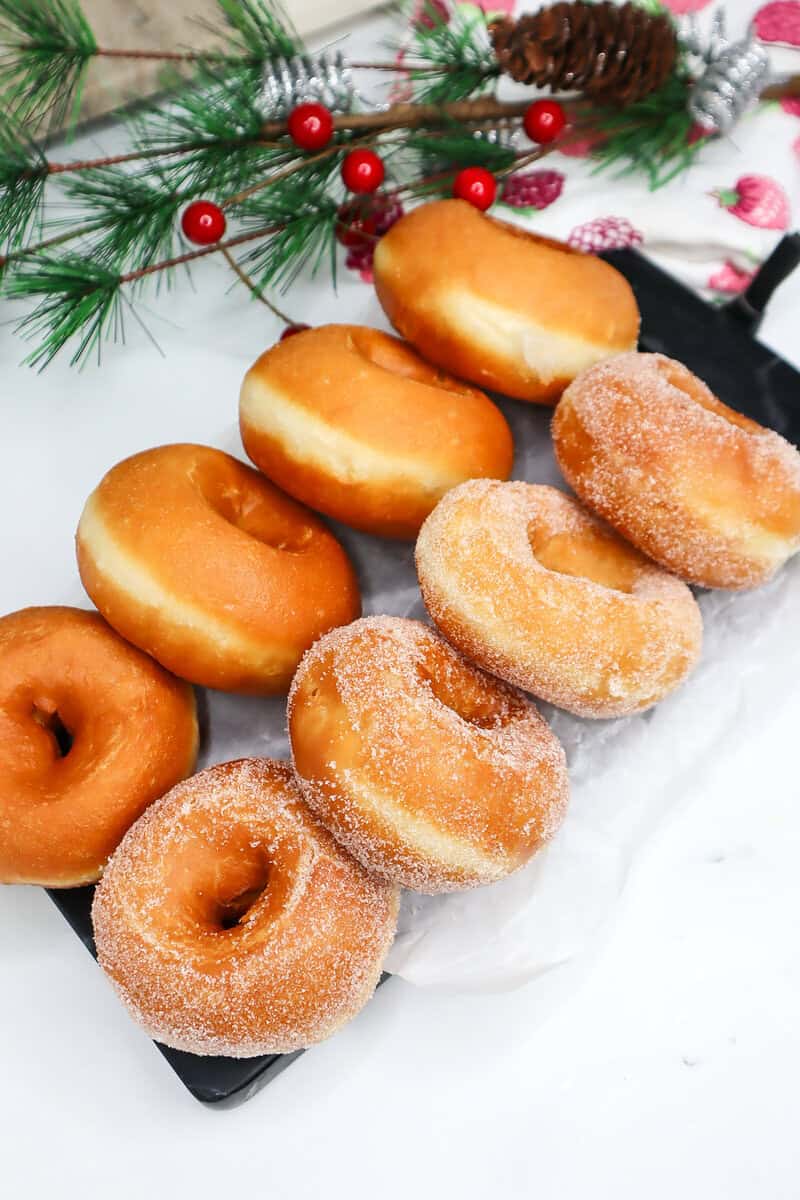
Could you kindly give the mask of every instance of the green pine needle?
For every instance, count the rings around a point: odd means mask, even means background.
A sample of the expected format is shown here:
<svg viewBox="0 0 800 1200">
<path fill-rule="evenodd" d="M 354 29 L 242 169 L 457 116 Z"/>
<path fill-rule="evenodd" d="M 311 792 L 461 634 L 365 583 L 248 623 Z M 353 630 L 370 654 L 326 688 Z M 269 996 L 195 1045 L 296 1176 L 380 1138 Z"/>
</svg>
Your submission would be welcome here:
<svg viewBox="0 0 800 1200">
<path fill-rule="evenodd" d="M 79 364 L 94 348 L 99 352 L 101 343 L 111 335 L 117 340 L 123 336 L 120 275 L 104 264 L 78 255 L 68 255 L 58 258 L 41 254 L 21 262 L 5 283 L 5 294 L 14 299 L 39 299 L 39 303 L 17 323 L 17 331 L 25 337 L 39 339 L 38 347 L 24 360 L 30 365 L 43 368 L 75 337 L 79 339 L 70 364 Z"/>
<path fill-rule="evenodd" d="M 225 25 L 224 34 L 229 45 L 231 55 L 253 62 L 262 63 L 270 59 L 288 58 L 302 51 L 302 42 L 281 5 L 274 0 L 216 0 Z"/>
<path fill-rule="evenodd" d="M 693 121 L 686 108 L 687 80 L 679 72 L 660 89 L 644 99 L 620 109 L 595 109 L 592 115 L 592 126 L 606 136 L 593 151 L 597 171 L 613 169 L 619 177 L 642 172 L 647 176 L 651 191 L 660 188 L 690 165 L 700 143 L 690 144 L 688 140 Z"/>
<path fill-rule="evenodd" d="M 0 117 L 0 244 L 7 245 L 13 250 L 22 244 L 30 233 L 40 222 L 45 185 L 48 177 L 48 164 L 41 150 L 26 138 L 20 129 L 7 118 Z"/>
<path fill-rule="evenodd" d="M 485 14 L 480 8 L 464 5 L 446 6 L 440 1 L 426 0 L 422 13 L 413 17 L 413 38 L 406 52 L 409 59 L 440 70 L 410 72 L 415 101 L 430 103 L 444 103 L 465 99 L 488 89 L 499 74 L 499 67 L 488 37 Z"/>
<path fill-rule="evenodd" d="M 304 267 L 308 266 L 313 276 L 327 256 L 330 262 L 334 281 L 336 272 L 335 237 L 337 205 L 322 185 L 314 186 L 301 171 L 278 184 L 262 189 L 235 209 L 246 225 L 258 228 L 275 227 L 277 231 L 256 244 L 245 254 L 240 265 L 257 279 L 260 288 L 279 287 L 285 291 Z"/>
<path fill-rule="evenodd" d="M 180 209 L 193 197 L 191 192 L 176 191 L 164 173 L 159 169 L 148 175 L 134 175 L 115 168 L 103 168 L 85 172 L 68 181 L 65 186 L 68 198 L 81 207 L 81 218 L 93 232 L 92 252 L 97 261 L 122 269 L 135 270 L 172 257 L 175 252 L 177 220 Z"/>
<path fill-rule="evenodd" d="M 77 0 L 0 0 L 0 95 L 4 108 L 18 120 L 37 122 L 47 118 L 54 127 L 74 119 L 78 112 L 86 70 L 97 49 L 95 38 Z"/>
<path fill-rule="evenodd" d="M 207 191 L 222 195 L 236 193 L 261 176 L 289 161 L 293 148 L 277 148 L 260 145 L 264 118 L 259 105 L 260 79 L 258 69 L 242 68 L 223 76 L 205 67 L 198 73 L 194 86 L 184 89 L 166 108 L 158 108 L 134 119 L 132 133 L 136 147 L 145 153 L 158 154 L 174 149 L 176 155 L 160 159 L 177 189 L 201 195 Z"/>
<path fill-rule="evenodd" d="M 451 129 L 426 133 L 413 133 L 406 138 L 405 147 L 421 155 L 421 174 L 428 175 L 451 165 L 458 167 L 476 165 L 484 166 L 491 171 L 500 171 L 512 165 L 516 158 L 515 151 L 509 147 L 477 135 L 468 129 L 456 126 Z"/>
</svg>

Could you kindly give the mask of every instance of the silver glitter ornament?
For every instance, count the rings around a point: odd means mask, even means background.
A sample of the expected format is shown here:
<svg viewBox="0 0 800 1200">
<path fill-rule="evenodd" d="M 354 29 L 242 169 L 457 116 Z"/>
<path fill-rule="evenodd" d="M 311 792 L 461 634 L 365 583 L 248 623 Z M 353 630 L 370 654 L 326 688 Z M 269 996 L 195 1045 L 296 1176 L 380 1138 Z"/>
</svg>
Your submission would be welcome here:
<svg viewBox="0 0 800 1200">
<path fill-rule="evenodd" d="M 731 42 L 726 36 L 724 11 L 718 9 L 714 16 L 711 33 L 705 41 L 698 34 L 696 22 L 692 19 L 688 32 L 681 37 L 684 49 L 703 63 L 701 72 L 691 88 L 688 103 L 688 110 L 694 121 L 706 131 L 723 135 L 728 134 L 744 112 L 756 101 L 769 70 L 769 58 L 766 49 L 755 40 L 752 27 L 744 38 Z"/>
<path fill-rule="evenodd" d="M 354 83 L 352 71 L 339 51 L 334 54 L 324 53 L 315 57 L 304 55 L 269 61 L 265 67 L 262 84 L 261 105 L 265 118 L 278 119 L 285 116 L 300 103 L 311 101 L 321 103 L 332 111 L 346 114 L 363 101 Z"/>
</svg>

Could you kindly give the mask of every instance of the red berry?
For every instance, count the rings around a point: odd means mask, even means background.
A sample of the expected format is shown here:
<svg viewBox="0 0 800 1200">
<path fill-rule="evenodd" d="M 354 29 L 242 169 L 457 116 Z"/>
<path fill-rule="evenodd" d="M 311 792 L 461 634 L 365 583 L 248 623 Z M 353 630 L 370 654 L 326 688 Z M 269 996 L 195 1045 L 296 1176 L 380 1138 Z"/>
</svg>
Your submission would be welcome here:
<svg viewBox="0 0 800 1200">
<path fill-rule="evenodd" d="M 342 164 L 341 173 L 344 184 L 351 191 L 358 193 L 367 193 L 375 191 L 383 181 L 385 174 L 384 164 L 377 154 L 367 149 L 355 149 L 346 155 Z"/>
<path fill-rule="evenodd" d="M 330 142 L 333 132 L 333 120 L 331 112 L 324 105 L 314 102 L 298 104 L 289 114 L 287 124 L 289 135 L 297 146 L 305 150 L 320 150 Z"/>
<path fill-rule="evenodd" d="M 377 228 L 376 214 L 369 201 L 354 199 L 343 204 L 338 208 L 335 235 L 340 244 L 348 248 L 361 247 L 372 243 L 375 239 Z"/>
<path fill-rule="evenodd" d="M 412 26 L 424 30 L 430 31 L 437 30 L 450 23 L 451 15 L 448 5 L 441 0 L 421 0 L 412 20 Z"/>
<path fill-rule="evenodd" d="M 491 172 L 481 166 L 469 166 L 459 171 L 455 178 L 453 185 L 453 195 L 466 201 L 482 211 L 488 209 L 494 201 L 497 189 L 496 181 Z"/>
<path fill-rule="evenodd" d="M 529 106 L 523 117 L 523 123 L 526 134 L 533 141 L 541 144 L 553 142 L 564 130 L 566 123 L 566 115 L 562 106 L 557 101 L 541 99 L 535 102 Z"/>
<path fill-rule="evenodd" d="M 189 204 L 182 214 L 181 224 L 184 235 L 193 243 L 204 246 L 216 243 L 224 236 L 227 224 L 225 216 L 221 208 L 213 202 L 205 200 L 198 200 Z"/>
<path fill-rule="evenodd" d="M 309 329 L 311 326 L 304 323 L 298 323 L 296 324 L 287 325 L 280 336 L 279 341 L 283 341 L 290 337 Z"/>
</svg>

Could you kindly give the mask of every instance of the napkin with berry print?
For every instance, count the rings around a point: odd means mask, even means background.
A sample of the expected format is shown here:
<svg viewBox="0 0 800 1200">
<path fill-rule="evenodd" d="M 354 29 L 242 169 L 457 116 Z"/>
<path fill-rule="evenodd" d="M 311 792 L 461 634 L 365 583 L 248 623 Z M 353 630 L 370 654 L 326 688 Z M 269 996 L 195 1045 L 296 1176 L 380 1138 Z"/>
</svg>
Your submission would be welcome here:
<svg viewBox="0 0 800 1200">
<path fill-rule="evenodd" d="M 640 176 L 614 177 L 613 173 L 596 173 L 589 142 L 571 146 L 568 152 L 553 152 L 543 166 L 508 181 L 500 201 L 519 210 L 524 208 L 525 224 L 588 251 L 636 245 L 686 283 L 713 297 L 741 292 L 783 231 L 800 224 L 800 99 L 763 102 L 741 119 L 728 137 L 718 139 L 704 148 L 686 172 L 652 193 Z M 800 71 L 800 0 L 776 0 L 758 9 L 746 0 L 729 0 L 723 5 L 730 37 L 741 37 L 752 21 L 759 37 L 769 45 L 774 76 Z M 711 0 L 665 0 L 679 21 L 692 12 L 701 30 L 707 29 L 717 5 Z"/>
</svg>

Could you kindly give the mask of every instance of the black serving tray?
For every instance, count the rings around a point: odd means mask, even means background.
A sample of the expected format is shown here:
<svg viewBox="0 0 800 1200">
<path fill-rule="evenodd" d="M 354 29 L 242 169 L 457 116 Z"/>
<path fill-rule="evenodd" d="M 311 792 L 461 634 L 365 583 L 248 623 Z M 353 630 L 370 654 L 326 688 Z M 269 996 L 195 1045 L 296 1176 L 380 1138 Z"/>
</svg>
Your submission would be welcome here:
<svg viewBox="0 0 800 1200">
<path fill-rule="evenodd" d="M 800 233 L 785 234 L 743 294 L 727 304 L 711 305 L 635 250 L 610 251 L 602 256 L 622 272 L 632 285 L 642 316 L 640 349 L 652 352 L 661 352 L 686 364 L 729 406 L 775 430 L 796 445 L 800 445 L 800 372 L 754 337 L 773 292 L 800 262 Z"/>
<path fill-rule="evenodd" d="M 189 1091 L 199 1101 L 221 1107 L 233 1107 L 248 1100 L 296 1059 L 303 1051 L 286 1054 L 276 1054 L 244 1059 L 237 1059 L 218 1056 L 199 1056 L 172 1049 L 155 1042 L 156 1046 Z M 87 949 L 96 957 L 91 918 L 91 908 L 94 886 L 72 889 L 48 889 L 49 895 Z"/>
<path fill-rule="evenodd" d="M 800 234 L 790 234 L 783 238 L 743 295 L 728 304 L 713 307 L 633 249 L 609 252 L 603 256 L 630 280 L 642 314 L 641 349 L 662 352 L 685 363 L 728 404 L 800 445 L 800 373 L 753 337 L 772 292 L 800 260 Z M 292 1063 L 301 1052 L 248 1059 L 196 1056 L 157 1045 L 159 1050 L 193 1096 L 204 1103 L 228 1107 L 245 1101 Z M 52 899 L 92 955 L 96 955 L 90 916 L 93 887 L 49 891 Z"/>
</svg>

